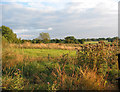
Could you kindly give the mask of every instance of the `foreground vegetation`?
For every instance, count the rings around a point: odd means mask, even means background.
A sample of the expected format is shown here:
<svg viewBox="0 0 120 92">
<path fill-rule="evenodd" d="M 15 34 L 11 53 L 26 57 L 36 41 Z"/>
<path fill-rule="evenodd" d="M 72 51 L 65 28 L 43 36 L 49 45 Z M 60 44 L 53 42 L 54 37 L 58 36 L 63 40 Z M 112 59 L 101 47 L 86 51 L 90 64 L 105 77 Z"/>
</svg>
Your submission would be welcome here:
<svg viewBox="0 0 120 92">
<path fill-rule="evenodd" d="M 2 66 L 3 78 L 3 88 L 9 90 L 15 90 L 13 89 L 22 90 L 116 90 L 117 88 L 117 81 L 115 80 L 118 76 L 118 57 L 115 55 L 118 53 L 118 49 L 117 45 L 113 45 L 115 44 L 114 42 L 112 46 L 110 45 L 105 45 L 105 43 L 101 43 L 97 44 L 92 44 L 88 45 L 88 44 L 81 47 L 81 50 L 75 51 L 77 50 L 66 50 L 46 49 L 35 49 L 17 48 L 7 44 L 8 45 L 4 45 L 2 58 L 3 58 Z"/>
</svg>

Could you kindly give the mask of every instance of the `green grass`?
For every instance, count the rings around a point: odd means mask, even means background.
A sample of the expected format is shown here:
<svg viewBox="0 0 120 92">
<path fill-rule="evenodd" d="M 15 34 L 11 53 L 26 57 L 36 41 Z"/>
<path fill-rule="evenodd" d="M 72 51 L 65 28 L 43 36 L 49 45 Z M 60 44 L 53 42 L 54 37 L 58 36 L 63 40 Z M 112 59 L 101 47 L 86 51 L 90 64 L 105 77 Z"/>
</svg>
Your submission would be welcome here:
<svg viewBox="0 0 120 92">
<path fill-rule="evenodd" d="M 94 44 L 98 43 L 98 41 L 87 41 L 83 44 L 90 44 L 88 43 Z"/>
<path fill-rule="evenodd" d="M 97 41 L 85 41 L 84 45 L 85 44 L 90 44 L 88 43 L 95 44 L 99 42 Z M 103 41 L 107 44 L 111 44 L 111 42 L 105 41 Z"/>
<path fill-rule="evenodd" d="M 60 56 L 64 54 L 69 54 L 71 56 L 75 56 L 76 55 L 76 51 L 74 50 L 75 51 L 71 50 L 67 50 L 53 49 L 17 49 L 15 50 L 22 54 L 24 53 L 25 54 L 29 56 L 38 57 L 47 57 L 49 53 L 50 58 L 51 57 L 56 57 Z"/>
</svg>

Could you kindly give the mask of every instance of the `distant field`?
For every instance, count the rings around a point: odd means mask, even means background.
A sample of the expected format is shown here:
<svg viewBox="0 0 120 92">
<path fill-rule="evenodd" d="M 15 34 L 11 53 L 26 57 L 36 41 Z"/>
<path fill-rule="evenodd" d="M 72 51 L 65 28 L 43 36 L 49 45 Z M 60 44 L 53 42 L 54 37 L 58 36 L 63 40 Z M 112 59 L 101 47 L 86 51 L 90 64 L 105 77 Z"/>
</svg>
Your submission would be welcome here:
<svg viewBox="0 0 120 92">
<path fill-rule="evenodd" d="M 97 41 L 85 41 L 84 45 L 85 44 L 90 44 L 88 43 L 95 44 L 99 42 Z M 105 41 L 104 42 L 108 44 L 108 43 L 111 44 L 111 42 Z"/>
<path fill-rule="evenodd" d="M 53 49 L 17 49 L 15 50 L 20 52 L 19 53 L 23 54 L 23 53 L 30 56 L 39 57 L 47 57 L 49 53 L 50 58 L 51 57 L 55 57 L 60 56 L 64 54 L 69 54 L 71 56 L 75 56 L 76 55 L 76 51 L 74 50 L 67 50 Z"/>
<path fill-rule="evenodd" d="M 88 43 L 95 44 L 99 42 L 97 41 L 85 41 L 84 45 L 85 44 L 90 44 Z"/>
</svg>

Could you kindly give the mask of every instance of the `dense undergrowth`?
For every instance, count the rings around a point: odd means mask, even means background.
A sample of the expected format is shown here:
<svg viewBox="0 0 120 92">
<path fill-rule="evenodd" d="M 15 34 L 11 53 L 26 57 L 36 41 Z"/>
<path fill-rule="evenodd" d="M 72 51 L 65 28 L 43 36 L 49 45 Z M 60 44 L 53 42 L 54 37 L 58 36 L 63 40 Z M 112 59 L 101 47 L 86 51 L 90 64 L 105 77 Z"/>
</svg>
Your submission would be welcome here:
<svg viewBox="0 0 120 92">
<path fill-rule="evenodd" d="M 118 49 L 117 44 L 115 47 L 114 43 L 111 47 L 108 43 L 108 46 L 103 43 L 98 43 L 100 44 L 94 44 L 86 45 L 82 46 L 80 50 L 77 51 L 77 55 L 73 56 L 71 56 L 68 54 L 64 54 L 60 56 L 56 57 L 45 57 L 45 58 L 30 56 L 25 54 L 21 54 L 17 52 L 15 52 L 14 48 L 10 47 L 8 48 L 9 45 L 4 46 L 2 56 L 2 68 L 3 76 L 2 80 L 3 80 L 2 84 L 4 89 L 11 90 L 62 90 L 117 90 L 117 83 L 116 79 L 118 76 L 119 71 L 118 70 L 118 58 L 116 54 L 119 52 Z"/>
</svg>

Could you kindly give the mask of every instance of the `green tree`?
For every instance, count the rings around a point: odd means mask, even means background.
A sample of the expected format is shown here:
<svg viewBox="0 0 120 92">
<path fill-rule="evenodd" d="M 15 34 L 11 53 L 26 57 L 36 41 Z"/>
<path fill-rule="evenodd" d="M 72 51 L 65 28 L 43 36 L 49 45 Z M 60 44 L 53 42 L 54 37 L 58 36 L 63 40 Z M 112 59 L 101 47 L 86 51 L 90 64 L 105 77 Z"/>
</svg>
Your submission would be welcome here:
<svg viewBox="0 0 120 92">
<path fill-rule="evenodd" d="M 112 42 L 113 41 L 112 38 L 108 37 L 110 38 L 107 38 L 105 39 L 109 41 L 107 42 Z"/>
<path fill-rule="evenodd" d="M 85 40 L 90 41 L 92 40 L 88 38 Z"/>
<path fill-rule="evenodd" d="M 61 40 L 57 39 L 55 39 L 56 44 L 57 43 L 61 43 Z"/>
<path fill-rule="evenodd" d="M 75 43 L 78 44 L 79 44 L 79 42 L 76 38 Z"/>
<path fill-rule="evenodd" d="M 51 39 L 50 42 L 52 43 L 56 43 L 56 40 L 55 39 Z"/>
<path fill-rule="evenodd" d="M 50 40 L 50 38 L 49 33 L 46 33 L 42 32 L 42 34 L 41 32 L 38 38 L 38 39 L 43 40 L 44 43 L 48 43 Z"/>
<path fill-rule="evenodd" d="M 75 39 L 76 40 L 74 36 L 68 36 L 66 37 L 65 38 L 65 43 L 75 43 Z"/>
<path fill-rule="evenodd" d="M 69 39 L 70 40 L 74 40 L 76 38 L 73 36 L 69 36 L 65 37 L 65 40 Z"/>
<path fill-rule="evenodd" d="M 42 34 L 41 32 L 38 38 L 38 39 L 43 40 L 47 39 L 50 40 L 50 38 L 49 33 L 46 33 L 42 32 Z"/>
<path fill-rule="evenodd" d="M 13 32 L 11 28 L 10 30 L 10 28 L 3 25 L 3 26 L 0 27 L 2 30 L 2 36 L 10 43 L 19 43 L 21 39 L 18 39 L 16 34 L 14 33 Z"/>
<path fill-rule="evenodd" d="M 81 44 L 84 44 L 85 40 L 83 39 L 81 39 Z"/>
<path fill-rule="evenodd" d="M 82 44 L 84 44 L 85 40 L 83 39 L 78 39 L 78 41 Z"/>
</svg>

